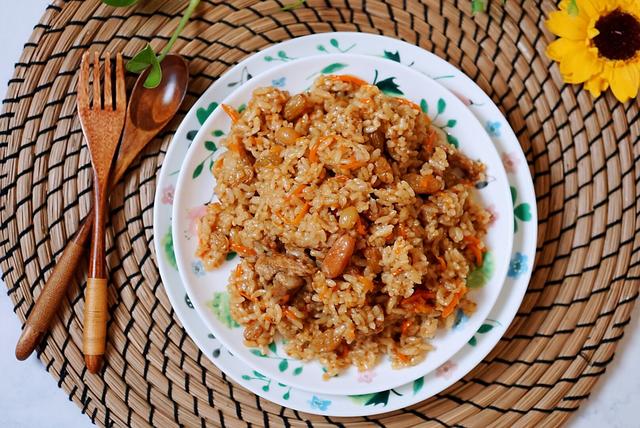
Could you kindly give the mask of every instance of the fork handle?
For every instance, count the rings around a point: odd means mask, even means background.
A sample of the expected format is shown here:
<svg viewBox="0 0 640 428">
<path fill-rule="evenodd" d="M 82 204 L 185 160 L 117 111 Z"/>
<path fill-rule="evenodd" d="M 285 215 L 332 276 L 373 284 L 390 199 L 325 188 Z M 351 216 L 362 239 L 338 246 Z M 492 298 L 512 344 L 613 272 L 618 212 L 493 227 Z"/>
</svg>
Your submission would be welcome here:
<svg viewBox="0 0 640 428">
<path fill-rule="evenodd" d="M 89 275 L 85 292 L 84 324 L 83 335 L 83 352 L 85 356 L 85 363 L 90 373 L 97 373 L 100 368 L 105 351 L 107 318 L 107 279 L 105 263 L 105 218 L 107 206 L 106 183 L 94 178 L 94 219 L 89 268 Z"/>
</svg>

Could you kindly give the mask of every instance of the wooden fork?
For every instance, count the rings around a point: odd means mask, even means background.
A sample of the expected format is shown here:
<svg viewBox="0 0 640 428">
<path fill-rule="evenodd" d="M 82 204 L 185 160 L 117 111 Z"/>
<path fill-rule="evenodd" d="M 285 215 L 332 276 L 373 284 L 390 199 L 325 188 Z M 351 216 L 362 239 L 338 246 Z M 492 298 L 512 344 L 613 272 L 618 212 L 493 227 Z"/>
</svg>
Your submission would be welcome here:
<svg viewBox="0 0 640 428">
<path fill-rule="evenodd" d="M 105 54 L 104 77 L 104 93 L 101 92 L 99 55 L 96 51 L 93 56 L 93 102 L 90 106 L 89 93 L 89 75 L 90 57 L 88 52 L 83 55 L 78 83 L 77 108 L 82 128 L 90 153 L 93 172 L 94 219 L 90 257 L 89 272 L 85 294 L 83 345 L 86 366 L 91 373 L 96 373 L 100 368 L 105 349 L 107 316 L 107 277 L 105 263 L 105 217 L 107 213 L 107 188 L 111 166 L 118 144 L 125 120 L 126 104 L 126 97 L 123 64 L 121 54 L 117 54 L 116 63 L 115 98 L 112 93 L 111 71 L 111 60 L 109 52 Z"/>
</svg>

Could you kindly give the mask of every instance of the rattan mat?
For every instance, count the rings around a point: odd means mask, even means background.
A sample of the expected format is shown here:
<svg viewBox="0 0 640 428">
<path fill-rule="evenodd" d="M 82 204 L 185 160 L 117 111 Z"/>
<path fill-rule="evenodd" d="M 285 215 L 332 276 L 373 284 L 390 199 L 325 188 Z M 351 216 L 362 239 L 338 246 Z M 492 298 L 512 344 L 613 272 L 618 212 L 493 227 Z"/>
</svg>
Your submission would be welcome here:
<svg viewBox="0 0 640 428">
<path fill-rule="evenodd" d="M 109 338 L 105 368 L 98 377 L 86 372 L 81 352 L 84 273 L 79 273 L 50 334 L 38 352 L 41 360 L 60 386 L 96 424 L 110 426 L 350 426 L 525 426 L 562 423 L 583 402 L 611 359 L 638 294 L 640 269 L 640 124 L 637 100 L 622 106 L 608 94 L 595 102 L 577 87 L 562 84 L 558 70 L 542 53 L 551 38 L 544 26 L 545 15 L 556 6 L 554 1 L 493 1 L 487 14 L 470 16 L 470 0 L 441 1 L 308 0 L 302 8 L 284 12 L 282 1 L 203 1 L 174 48 L 191 61 L 192 82 L 182 112 L 142 155 L 112 198 L 111 223 L 108 233 L 108 261 L 111 273 Z M 537 258 L 533 278 L 521 308 L 504 338 L 476 369 L 438 396 L 406 409 L 367 418 L 329 418 L 298 413 L 263 400 L 226 379 L 185 334 L 165 294 L 153 256 L 152 215 L 155 179 L 174 130 L 199 95 L 233 64 L 271 44 L 310 33 L 345 30 L 384 34 L 421 46 L 459 67 L 481 86 L 503 110 L 519 139 L 534 177 L 539 219 Z M 84 49 L 121 50 L 129 57 L 150 41 L 155 47 L 166 43 L 176 25 L 186 1 L 144 1 L 132 8 L 114 9 L 94 0 L 57 1 L 50 5 L 25 47 L 10 85 L 0 121 L 0 146 L 2 193 L 1 266 L 17 316 L 24 321 L 50 269 L 90 205 L 90 163 L 75 110 L 76 72 Z"/>
</svg>

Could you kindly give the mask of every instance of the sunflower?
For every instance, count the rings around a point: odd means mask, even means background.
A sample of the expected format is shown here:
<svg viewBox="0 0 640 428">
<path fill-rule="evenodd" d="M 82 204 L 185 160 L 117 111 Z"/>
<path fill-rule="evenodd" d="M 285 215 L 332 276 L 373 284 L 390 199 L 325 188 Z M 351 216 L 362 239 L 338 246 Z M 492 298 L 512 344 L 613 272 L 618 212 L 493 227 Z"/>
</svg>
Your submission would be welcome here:
<svg viewBox="0 0 640 428">
<path fill-rule="evenodd" d="M 615 97 L 623 103 L 637 96 L 640 83 L 640 0 L 561 0 L 558 11 L 552 12 L 546 22 L 548 29 L 560 38 L 550 44 L 547 49 L 547 55 L 553 60 L 557 61 L 563 78 L 566 82 L 575 84 L 584 83 L 584 87 L 596 98 L 610 87 Z"/>
</svg>

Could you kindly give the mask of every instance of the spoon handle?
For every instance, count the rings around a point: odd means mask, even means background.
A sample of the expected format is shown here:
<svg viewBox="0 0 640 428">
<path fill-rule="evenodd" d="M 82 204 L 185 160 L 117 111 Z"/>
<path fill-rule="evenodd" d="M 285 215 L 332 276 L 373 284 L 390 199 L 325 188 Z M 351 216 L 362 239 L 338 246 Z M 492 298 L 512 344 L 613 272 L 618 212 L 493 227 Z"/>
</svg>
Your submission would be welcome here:
<svg viewBox="0 0 640 428">
<path fill-rule="evenodd" d="M 24 328 L 16 345 L 15 354 L 17 359 L 24 360 L 29 357 L 48 329 L 64 297 L 75 272 L 85 250 L 85 244 L 90 233 L 93 219 L 90 213 L 80 227 L 74 238 L 69 241 L 38 297 L 26 321 Z"/>
</svg>

